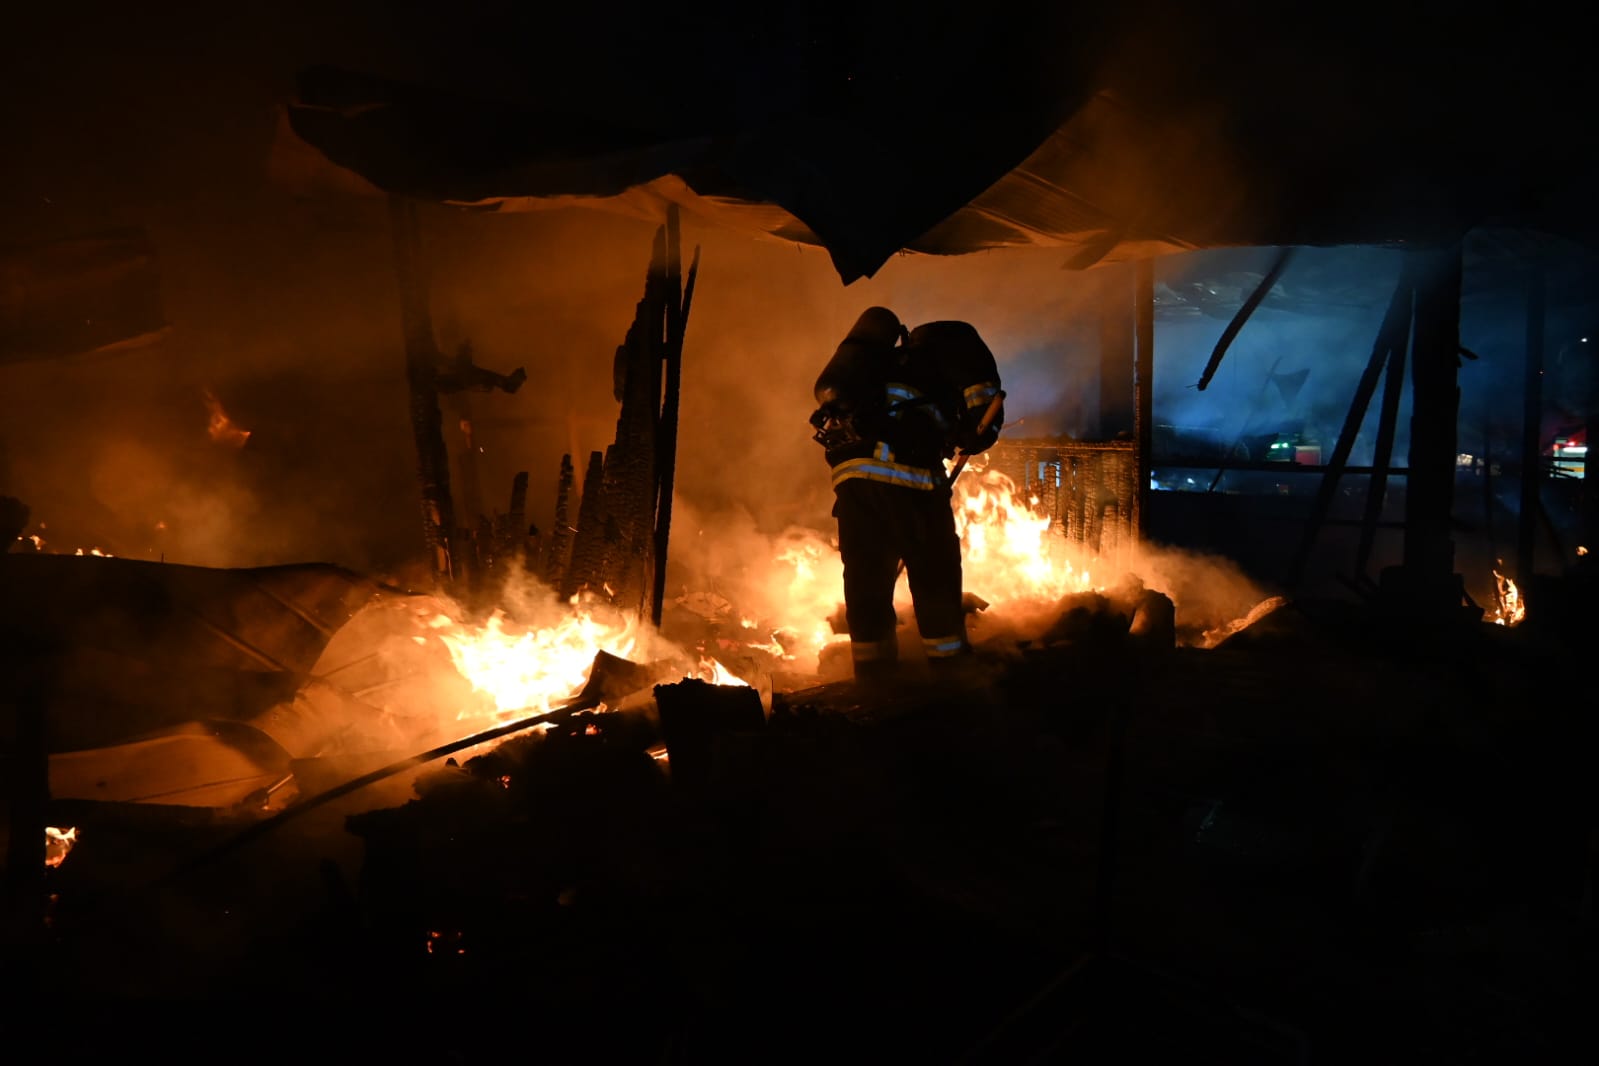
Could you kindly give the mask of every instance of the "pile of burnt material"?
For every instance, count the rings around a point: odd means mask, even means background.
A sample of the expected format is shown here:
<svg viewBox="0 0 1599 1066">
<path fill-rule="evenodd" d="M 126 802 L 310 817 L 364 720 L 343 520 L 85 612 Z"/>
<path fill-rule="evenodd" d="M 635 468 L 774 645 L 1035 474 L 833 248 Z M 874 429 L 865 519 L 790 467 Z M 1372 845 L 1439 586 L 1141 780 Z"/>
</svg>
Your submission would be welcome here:
<svg viewBox="0 0 1599 1066">
<path fill-rule="evenodd" d="M 547 1042 L 588 1054 L 725 1055 L 742 1046 L 759 1059 L 786 1058 L 800 1045 L 818 1052 L 853 1030 L 880 1048 L 930 1052 L 953 1035 L 970 1042 L 1060 961 L 1060 944 L 1034 938 L 1040 921 L 1083 889 L 1082 868 L 1044 859 L 1058 841 L 1059 765 L 1041 756 L 1024 779 L 985 719 L 981 698 L 940 703 L 929 692 L 865 701 L 847 684 L 811 691 L 798 703 L 779 698 L 767 712 L 757 689 L 691 680 L 656 685 L 645 708 L 573 715 L 555 729 L 506 741 L 492 751 L 419 777 L 416 800 L 349 819 L 366 855 L 352 893 L 361 935 L 353 984 L 419 1003 L 514 1003 Z M 922 1024 L 931 1006 L 948 1017 L 941 1033 Z"/>
<path fill-rule="evenodd" d="M 71 996 L 75 977 L 137 964 L 175 974 L 206 937 L 152 921 L 186 899 L 210 916 L 214 943 L 250 888 L 287 899 L 307 869 L 322 893 L 225 958 L 213 950 L 184 994 L 300 1010 L 390 1039 L 399 1033 L 473 1062 L 516 1053 L 544 1061 L 789 1061 L 837 1052 L 980 1061 L 1055 1061 L 1062 1047 L 1092 1059 L 1135 1050 L 1159 1058 L 1256 1063 L 1375 1057 L 1379 1045 L 1417 1057 L 1553 1045 L 1593 984 L 1592 796 L 1578 773 L 1593 725 L 1553 699 L 1563 678 L 1528 679 L 1502 626 L 1445 659 L 1372 652 L 1305 604 L 1281 608 L 1211 650 L 1141 642 L 1125 612 L 1084 600 L 1085 613 L 1049 641 L 980 656 L 963 685 L 909 682 L 873 693 L 842 681 L 769 697 L 758 688 L 662 678 L 635 663 L 597 663 L 594 684 L 608 696 L 547 717 L 545 724 L 416 768 L 402 797 L 340 818 L 357 860 L 334 869 L 302 841 L 272 833 L 237 851 L 227 883 L 178 879 L 128 912 L 120 940 L 103 951 L 64 887 L 57 934 L 73 944 L 74 973 L 55 970 L 52 995 Z"/>
</svg>

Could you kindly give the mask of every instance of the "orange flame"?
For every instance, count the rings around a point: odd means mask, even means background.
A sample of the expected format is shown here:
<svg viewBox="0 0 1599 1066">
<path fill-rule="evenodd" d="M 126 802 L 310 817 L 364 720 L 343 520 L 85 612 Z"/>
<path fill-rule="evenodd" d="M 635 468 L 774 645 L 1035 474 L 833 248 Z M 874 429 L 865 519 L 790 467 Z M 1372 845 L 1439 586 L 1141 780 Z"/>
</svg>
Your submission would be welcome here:
<svg viewBox="0 0 1599 1066">
<path fill-rule="evenodd" d="M 430 624 L 446 647 L 457 670 L 484 699 L 481 706 L 462 709 L 459 718 L 503 719 L 547 713 L 582 690 L 597 652 L 603 651 L 626 659 L 637 645 L 638 627 L 631 615 L 619 615 L 613 620 L 602 619 L 589 607 L 574 602 L 570 615 L 552 626 L 524 627 L 508 621 L 505 612 L 497 609 L 482 627 L 466 626 L 441 613 Z"/>
<path fill-rule="evenodd" d="M 702 658 L 696 671 L 692 672 L 689 676 L 716 685 L 738 686 L 749 687 L 749 683 L 731 672 L 721 663 L 713 658 Z"/>
<path fill-rule="evenodd" d="M 828 620 L 840 606 L 842 594 L 842 562 L 835 547 L 813 530 L 792 529 L 782 535 L 771 566 L 766 573 L 760 599 L 768 605 L 761 620 L 740 618 L 740 626 L 751 634 L 746 644 L 795 665 L 795 670 L 816 670 L 823 647 L 848 638 L 834 634 Z"/>
<path fill-rule="evenodd" d="M 47 826 L 45 830 L 46 844 L 45 862 L 47 867 L 59 867 L 78 841 L 77 827 L 60 828 Z"/>
<path fill-rule="evenodd" d="M 1021 601 L 1053 602 L 1070 593 L 1086 591 L 1095 587 L 1089 572 L 1071 559 L 1072 547 L 1059 533 L 1052 518 L 1035 511 L 1036 500 L 1027 499 L 1008 476 L 994 470 L 975 471 L 969 468 L 953 487 L 956 524 L 963 546 L 963 585 L 992 604 Z"/>
<path fill-rule="evenodd" d="M 574 598 L 566 615 L 552 624 L 524 626 L 510 620 L 504 610 L 495 610 L 481 627 L 464 624 L 444 614 L 436 614 L 426 623 L 448 650 L 454 669 L 468 682 L 478 699 L 457 712 L 457 720 L 490 722 L 547 714 L 580 693 L 588 681 L 594 659 L 601 651 L 626 659 L 654 636 L 643 629 L 634 615 L 619 611 L 603 617 L 604 606 Z M 684 676 L 720 685 L 749 685 L 716 659 L 701 655 L 697 666 L 685 669 Z"/>
<path fill-rule="evenodd" d="M 1526 610 L 1516 583 L 1496 569 L 1493 573 L 1496 586 L 1496 600 L 1498 604 L 1493 621 L 1497 625 L 1513 626 L 1524 620 Z"/>
<path fill-rule="evenodd" d="M 209 438 L 214 442 L 235 448 L 243 447 L 251 435 L 251 431 L 242 429 L 233 422 L 224 409 L 219 399 L 209 388 L 204 388 L 203 393 L 204 402 L 208 412 L 208 421 L 207 430 Z"/>
</svg>

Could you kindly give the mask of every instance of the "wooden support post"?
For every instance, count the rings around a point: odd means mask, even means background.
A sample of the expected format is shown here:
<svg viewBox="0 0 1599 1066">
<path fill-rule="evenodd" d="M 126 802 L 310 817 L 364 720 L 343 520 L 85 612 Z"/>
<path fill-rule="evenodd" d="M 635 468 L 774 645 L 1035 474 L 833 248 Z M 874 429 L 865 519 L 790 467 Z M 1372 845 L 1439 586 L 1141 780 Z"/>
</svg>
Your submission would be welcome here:
<svg viewBox="0 0 1599 1066">
<path fill-rule="evenodd" d="M 1412 412 L 1403 555 L 1404 583 L 1410 597 L 1420 597 L 1412 606 L 1445 609 L 1462 607 L 1462 589 L 1454 571 L 1454 550 L 1451 527 L 1456 469 L 1459 396 L 1458 371 L 1460 352 L 1459 320 L 1462 276 L 1461 246 L 1457 243 L 1445 249 L 1409 253 L 1417 260 L 1412 378 Z"/>
<path fill-rule="evenodd" d="M 1388 345 L 1384 390 L 1375 446 L 1354 570 L 1357 581 L 1367 577 L 1366 570 L 1386 496 L 1387 482 L 1402 395 L 1409 342 L 1408 328 L 1412 315 L 1412 285 L 1403 272 L 1394 296 L 1403 306 L 1391 309 L 1395 315 L 1392 330 L 1384 329 L 1378 341 Z"/>
<path fill-rule="evenodd" d="M 1098 435 L 1101 440 L 1108 441 L 1132 430 L 1135 423 L 1134 380 L 1135 347 L 1133 303 L 1135 291 L 1132 274 L 1125 264 L 1114 264 L 1097 268 L 1100 305 L 1099 334 L 1099 380 Z"/>
<path fill-rule="evenodd" d="M 529 478 L 528 471 L 519 471 L 514 476 L 507 511 L 498 523 L 494 557 L 496 568 L 503 570 L 507 568 L 532 573 L 535 565 L 536 550 L 526 517 L 526 501 Z"/>
<path fill-rule="evenodd" d="M 544 563 L 544 578 L 546 585 L 560 593 L 566 586 L 574 529 L 571 523 L 570 506 L 571 491 L 575 483 L 575 470 L 570 452 L 562 455 L 553 520 L 553 526 L 548 541 L 548 553 Z"/>
<path fill-rule="evenodd" d="M 572 544 L 560 591 L 561 599 L 568 600 L 584 588 L 599 592 L 594 583 L 602 578 L 602 567 L 606 548 L 605 539 L 607 520 L 603 510 L 603 487 L 606 475 L 606 458 L 604 452 L 591 451 L 582 485 L 577 524 L 573 531 Z"/>
<path fill-rule="evenodd" d="M 1137 263 L 1134 307 L 1136 347 L 1134 387 L 1135 393 L 1135 462 L 1137 481 L 1133 498 L 1132 534 L 1135 544 L 1140 544 L 1147 538 L 1148 498 L 1151 475 L 1153 439 L 1153 413 L 1152 408 L 1154 349 L 1154 262 L 1149 258 Z"/>
<path fill-rule="evenodd" d="M 452 548 L 455 520 L 437 384 L 438 356 L 429 303 L 427 274 L 421 252 L 420 229 L 415 202 L 396 194 L 389 194 L 389 210 L 401 304 L 412 427 L 417 450 L 424 543 L 430 555 L 435 581 L 448 585 L 456 575 Z"/>
<path fill-rule="evenodd" d="M 669 254 L 666 293 L 666 312 L 665 381 L 656 458 L 658 484 L 654 536 L 654 570 L 650 603 L 652 624 L 658 628 L 662 622 L 675 474 L 676 443 L 680 404 L 682 348 L 700 260 L 700 250 L 697 246 L 686 280 L 681 273 L 678 209 L 675 204 L 670 207 L 667 232 Z"/>
<path fill-rule="evenodd" d="M 493 544 L 477 534 L 488 521 L 483 499 L 476 428 L 473 419 L 473 407 L 469 393 L 462 391 L 449 397 L 447 407 L 456 424 L 451 429 L 460 435 L 457 466 L 452 472 L 452 486 L 459 485 L 458 491 L 451 491 L 460 504 L 457 508 L 462 540 L 451 544 L 458 579 L 463 579 L 474 593 L 481 592 L 486 565 L 494 552 Z"/>
<path fill-rule="evenodd" d="M 1520 456 L 1521 471 L 1515 578 L 1524 588 L 1533 575 L 1536 558 L 1537 522 L 1541 504 L 1541 487 L 1543 480 L 1540 436 L 1542 428 L 1546 281 L 1542 266 L 1534 266 L 1527 285 L 1527 310 L 1522 429 Z"/>
<path fill-rule="evenodd" d="M 1329 458 L 1288 576 L 1288 586 L 1295 589 L 1303 582 L 1312 550 L 1328 513 L 1344 468 L 1369 408 L 1369 404 L 1384 366 L 1391 354 L 1402 346 L 1404 333 L 1410 324 L 1412 312 L 1412 290 L 1410 277 L 1403 270 L 1393 293 L 1366 366 L 1358 383 L 1337 442 Z"/>
</svg>

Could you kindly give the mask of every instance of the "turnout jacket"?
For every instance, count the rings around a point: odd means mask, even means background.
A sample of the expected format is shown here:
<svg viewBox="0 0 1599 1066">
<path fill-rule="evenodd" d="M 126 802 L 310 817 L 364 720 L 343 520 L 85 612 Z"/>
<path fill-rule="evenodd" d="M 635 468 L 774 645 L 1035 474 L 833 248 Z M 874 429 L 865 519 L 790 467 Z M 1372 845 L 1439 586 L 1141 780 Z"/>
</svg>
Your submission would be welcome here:
<svg viewBox="0 0 1599 1066">
<path fill-rule="evenodd" d="M 947 489 L 948 483 L 944 460 L 952 451 L 952 434 L 956 427 L 950 416 L 952 401 L 930 366 L 898 358 L 890 368 L 883 385 L 883 401 L 879 410 L 857 421 L 860 441 L 827 450 L 826 457 L 832 469 L 833 486 L 857 477 L 927 491 Z"/>
</svg>

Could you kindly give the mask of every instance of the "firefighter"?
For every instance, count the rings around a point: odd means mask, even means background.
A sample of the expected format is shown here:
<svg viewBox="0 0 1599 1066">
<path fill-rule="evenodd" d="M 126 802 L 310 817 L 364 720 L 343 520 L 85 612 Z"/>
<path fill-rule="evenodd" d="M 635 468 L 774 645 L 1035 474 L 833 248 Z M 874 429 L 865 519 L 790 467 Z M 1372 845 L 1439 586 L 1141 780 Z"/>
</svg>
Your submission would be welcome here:
<svg viewBox="0 0 1599 1066">
<path fill-rule="evenodd" d="M 997 439 L 1001 418 L 979 433 L 977 427 L 998 389 L 998 372 L 975 330 L 965 323 L 933 323 L 908 331 L 892 310 L 873 306 L 862 313 L 816 381 L 812 423 L 831 469 L 843 575 L 845 609 L 854 677 L 868 683 L 894 678 L 899 670 L 894 591 L 901 568 L 906 573 L 923 650 L 935 677 L 957 672 L 972 650 L 965 631 L 961 546 L 954 518 L 947 458 L 984 450 Z M 968 382 L 971 341 L 986 359 L 987 379 Z"/>
</svg>

